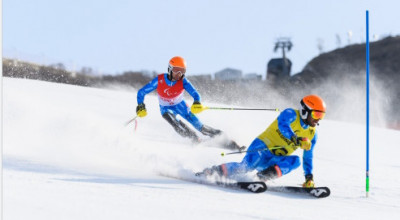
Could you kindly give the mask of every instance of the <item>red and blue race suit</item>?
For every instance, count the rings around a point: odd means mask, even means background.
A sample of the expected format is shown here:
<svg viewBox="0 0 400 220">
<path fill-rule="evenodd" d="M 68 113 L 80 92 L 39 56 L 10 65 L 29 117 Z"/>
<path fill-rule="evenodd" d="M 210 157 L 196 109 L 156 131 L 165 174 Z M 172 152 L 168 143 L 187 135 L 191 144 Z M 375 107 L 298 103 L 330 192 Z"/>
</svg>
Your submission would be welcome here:
<svg viewBox="0 0 400 220">
<path fill-rule="evenodd" d="M 194 101 L 200 101 L 200 95 L 193 86 L 188 79 L 184 78 L 181 80 L 176 81 L 172 81 L 168 79 L 168 73 L 163 73 L 165 74 L 160 74 L 138 91 L 137 96 L 137 103 L 141 105 L 144 101 L 145 95 L 155 90 L 157 90 L 160 108 L 161 116 L 168 112 L 175 116 L 178 114 L 192 124 L 197 130 L 201 131 L 203 124 L 199 120 L 190 110 L 183 98 L 184 89 L 193 97 Z"/>
</svg>

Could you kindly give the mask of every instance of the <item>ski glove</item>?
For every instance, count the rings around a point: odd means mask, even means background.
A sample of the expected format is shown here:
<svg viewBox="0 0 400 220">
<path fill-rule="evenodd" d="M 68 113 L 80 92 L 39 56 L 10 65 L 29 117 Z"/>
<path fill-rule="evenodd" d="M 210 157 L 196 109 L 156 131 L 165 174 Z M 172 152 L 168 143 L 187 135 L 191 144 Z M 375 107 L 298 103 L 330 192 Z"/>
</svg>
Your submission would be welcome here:
<svg viewBox="0 0 400 220">
<path fill-rule="evenodd" d="M 298 146 L 302 149 L 307 150 L 307 151 L 311 149 L 311 142 L 308 138 L 304 137 L 298 137 L 295 135 L 291 137 L 292 142 L 296 145 L 294 146 Z"/>
<path fill-rule="evenodd" d="M 145 104 L 143 103 L 140 104 L 139 103 L 136 109 L 136 112 L 139 117 L 145 117 L 147 114 L 146 107 L 145 109 Z"/>
<path fill-rule="evenodd" d="M 201 113 L 204 109 L 205 111 L 205 107 L 198 101 L 194 101 L 191 107 L 191 112 L 195 114 Z"/>
<path fill-rule="evenodd" d="M 306 176 L 305 174 L 305 179 L 306 179 L 304 183 L 303 182 L 303 187 L 306 188 L 314 188 L 315 186 L 313 179 L 313 175 L 311 174 L 307 174 Z"/>
</svg>

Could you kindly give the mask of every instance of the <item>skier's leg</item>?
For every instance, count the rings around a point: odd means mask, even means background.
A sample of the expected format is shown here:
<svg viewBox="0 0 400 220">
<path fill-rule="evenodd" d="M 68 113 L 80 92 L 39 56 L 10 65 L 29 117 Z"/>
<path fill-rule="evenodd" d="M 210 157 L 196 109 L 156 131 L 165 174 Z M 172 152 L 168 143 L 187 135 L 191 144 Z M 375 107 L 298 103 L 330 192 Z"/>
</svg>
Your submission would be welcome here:
<svg viewBox="0 0 400 220">
<path fill-rule="evenodd" d="M 207 136 L 213 137 L 217 135 L 220 135 L 222 133 L 221 130 L 215 129 L 209 126 L 203 124 L 203 125 L 200 131 L 201 133 Z"/>
<path fill-rule="evenodd" d="M 185 101 L 180 102 L 182 103 L 177 104 L 175 109 L 178 114 L 179 114 L 195 127 L 195 128 L 203 134 L 207 136 L 208 136 L 212 137 L 216 135 L 221 134 L 221 131 L 217 129 L 215 129 L 209 126 L 205 125 L 201 122 L 200 121 L 197 116 L 196 116 L 191 112 L 189 107 L 186 105 Z"/>
<path fill-rule="evenodd" d="M 191 124 L 195 128 L 199 131 L 201 132 L 203 125 L 199 119 L 191 112 L 185 101 L 182 101 L 182 102 L 176 105 L 175 104 L 174 110 L 176 113 L 180 115 Z"/>
<path fill-rule="evenodd" d="M 222 138 L 223 143 L 221 143 L 225 149 L 236 150 L 243 151 L 247 148 L 244 146 L 240 146 L 234 141 L 225 136 Z M 201 130 L 199 131 L 204 135 L 209 136 L 212 138 L 216 137 L 214 136 L 222 135 L 223 133 L 221 130 L 215 129 L 203 124 L 203 126 Z"/>
<path fill-rule="evenodd" d="M 174 110 L 184 118 L 190 123 L 199 131 L 204 135 L 212 137 L 223 134 L 222 133 L 222 131 L 203 124 L 190 110 L 190 108 L 186 105 L 185 101 L 180 102 L 182 103 L 177 104 Z M 239 146 L 235 141 L 230 140 L 226 140 L 223 144 L 224 148 L 232 150 L 237 150 L 242 151 L 246 149 L 247 148 L 243 146 Z"/>
<path fill-rule="evenodd" d="M 200 141 L 200 139 L 195 132 L 196 131 L 194 131 L 190 128 L 183 122 L 180 120 L 178 120 L 178 121 L 180 125 L 185 131 L 186 134 L 188 134 L 188 137 L 192 139 L 194 142 L 199 143 Z"/>
<path fill-rule="evenodd" d="M 262 180 L 264 181 L 274 179 L 282 176 L 282 172 L 279 166 L 277 165 L 273 165 L 261 171 L 257 172 L 257 176 Z"/>
<path fill-rule="evenodd" d="M 166 112 L 161 116 L 169 123 L 169 125 L 170 123 L 177 133 L 184 137 L 188 137 L 192 139 L 197 142 L 199 141 L 199 139 L 195 132 L 192 130 L 186 125 L 181 121 L 176 118 L 176 116 L 169 112 Z"/>
<path fill-rule="evenodd" d="M 246 150 L 246 146 L 239 146 L 235 141 L 231 140 L 227 139 L 229 140 L 226 140 L 224 144 L 224 148 L 232 150 L 239 150 L 241 152 Z"/>
<path fill-rule="evenodd" d="M 273 156 L 268 162 L 269 166 L 268 166 L 264 169 L 258 172 L 257 175 L 260 179 L 265 180 L 274 179 L 287 174 L 300 166 L 300 160 L 298 156 L 293 155 L 291 156 Z"/>
<path fill-rule="evenodd" d="M 227 163 L 205 169 L 203 172 L 209 175 L 214 173 L 215 172 L 221 176 L 231 176 L 244 173 L 249 172 L 257 168 L 258 164 L 263 160 L 262 151 L 261 149 L 265 149 L 266 145 L 260 139 L 256 138 L 249 147 L 248 151 L 243 159 L 240 163 L 234 162 Z"/>
<path fill-rule="evenodd" d="M 280 168 L 282 172 L 282 175 L 286 175 L 287 174 L 293 170 L 298 168 L 300 165 L 300 159 L 298 156 L 294 155 L 289 155 L 291 156 L 278 156 L 280 157 L 276 163 Z"/>
</svg>

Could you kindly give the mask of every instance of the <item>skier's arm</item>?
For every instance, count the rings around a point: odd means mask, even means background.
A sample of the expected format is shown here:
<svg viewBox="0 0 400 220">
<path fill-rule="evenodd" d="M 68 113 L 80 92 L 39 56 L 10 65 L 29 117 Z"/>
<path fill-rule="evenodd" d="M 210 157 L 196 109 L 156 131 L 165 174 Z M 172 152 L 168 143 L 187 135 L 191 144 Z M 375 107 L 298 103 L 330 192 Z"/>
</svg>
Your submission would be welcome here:
<svg viewBox="0 0 400 220">
<path fill-rule="evenodd" d="M 158 84 L 158 79 L 157 77 L 155 78 L 139 90 L 137 94 L 137 102 L 138 104 L 142 104 L 144 101 L 145 95 L 153 91 L 157 88 Z"/>
<path fill-rule="evenodd" d="M 278 127 L 280 131 L 284 136 L 290 140 L 295 134 L 290 126 L 290 124 L 296 120 L 297 115 L 294 109 L 288 108 L 281 112 L 277 119 L 278 121 Z"/>
<path fill-rule="evenodd" d="M 307 175 L 312 174 L 313 166 L 313 153 L 314 147 L 317 141 L 318 136 L 316 131 L 313 139 L 311 141 L 311 149 L 309 150 L 304 150 L 303 155 L 303 166 L 304 174 Z"/>
<path fill-rule="evenodd" d="M 190 82 L 190 81 L 185 78 L 183 78 L 183 86 L 186 91 L 192 96 L 195 102 L 200 102 L 201 97 L 200 96 L 200 95 Z"/>
</svg>

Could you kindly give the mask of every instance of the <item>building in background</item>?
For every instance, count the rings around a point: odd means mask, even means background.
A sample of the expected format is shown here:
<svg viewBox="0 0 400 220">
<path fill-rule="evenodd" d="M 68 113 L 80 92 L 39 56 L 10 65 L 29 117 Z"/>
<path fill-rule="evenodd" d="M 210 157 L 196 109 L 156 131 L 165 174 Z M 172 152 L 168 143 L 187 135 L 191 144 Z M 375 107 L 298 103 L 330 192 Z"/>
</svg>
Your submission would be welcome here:
<svg viewBox="0 0 400 220">
<path fill-rule="evenodd" d="M 246 81 L 260 81 L 262 80 L 262 76 L 256 73 L 251 73 L 243 75 L 243 80 Z"/>
<path fill-rule="evenodd" d="M 267 65 L 267 69 L 266 78 L 269 81 L 281 80 L 290 77 L 291 71 L 292 62 L 287 58 L 286 57 L 286 50 L 290 51 L 293 46 L 293 45 L 289 38 L 280 38 L 275 44 L 274 52 L 275 52 L 279 49 L 281 49 L 282 53 L 282 58 L 274 58 L 269 61 Z"/>
<path fill-rule="evenodd" d="M 215 80 L 226 81 L 238 81 L 242 79 L 242 71 L 240 70 L 235 69 L 231 68 L 226 68 L 220 71 L 215 73 Z"/>
</svg>

